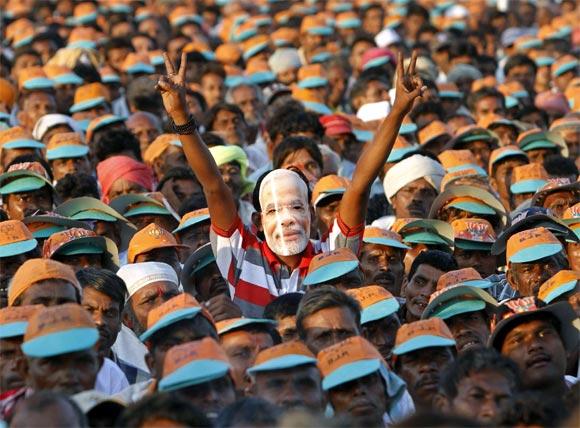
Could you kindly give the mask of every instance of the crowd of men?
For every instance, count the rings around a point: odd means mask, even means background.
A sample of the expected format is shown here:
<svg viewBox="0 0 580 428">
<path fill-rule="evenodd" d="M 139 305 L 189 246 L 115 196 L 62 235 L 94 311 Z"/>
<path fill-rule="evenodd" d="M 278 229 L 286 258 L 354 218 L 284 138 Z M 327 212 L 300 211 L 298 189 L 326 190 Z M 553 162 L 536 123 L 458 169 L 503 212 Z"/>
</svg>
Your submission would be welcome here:
<svg viewBox="0 0 580 428">
<path fill-rule="evenodd" d="M 579 426 L 580 248 L 580 7 L 577 0 L 0 0 L 0 426 L 119 427 L 288 427 Z"/>
</svg>

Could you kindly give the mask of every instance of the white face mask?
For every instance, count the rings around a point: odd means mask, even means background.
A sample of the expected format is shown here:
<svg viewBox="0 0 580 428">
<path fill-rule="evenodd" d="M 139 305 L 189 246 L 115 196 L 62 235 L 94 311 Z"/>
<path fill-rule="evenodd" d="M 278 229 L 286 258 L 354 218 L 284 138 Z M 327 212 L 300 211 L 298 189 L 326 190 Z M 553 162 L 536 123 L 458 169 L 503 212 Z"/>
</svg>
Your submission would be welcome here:
<svg viewBox="0 0 580 428">
<path fill-rule="evenodd" d="M 262 210 L 261 216 L 266 242 L 273 252 L 281 256 L 290 256 L 299 254 L 306 248 L 309 238 L 311 221 L 308 200 L 308 191 L 306 185 L 299 175 L 292 171 L 283 169 L 277 169 L 268 174 L 261 183 L 259 197 Z"/>
</svg>

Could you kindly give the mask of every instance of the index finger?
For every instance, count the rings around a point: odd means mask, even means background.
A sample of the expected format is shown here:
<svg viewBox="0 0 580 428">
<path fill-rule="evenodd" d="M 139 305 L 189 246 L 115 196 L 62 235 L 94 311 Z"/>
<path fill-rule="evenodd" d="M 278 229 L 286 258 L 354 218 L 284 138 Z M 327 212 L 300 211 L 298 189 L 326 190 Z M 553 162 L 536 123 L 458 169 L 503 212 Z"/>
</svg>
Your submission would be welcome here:
<svg viewBox="0 0 580 428">
<path fill-rule="evenodd" d="M 182 52 L 181 59 L 181 61 L 179 69 L 178 76 L 183 83 L 185 80 L 187 61 L 187 54 L 186 52 Z"/>
<path fill-rule="evenodd" d="M 173 74 L 175 73 L 175 69 L 167 53 L 165 52 L 164 51 L 163 55 L 165 66 L 168 75 L 169 74 Z"/>
<path fill-rule="evenodd" d="M 402 52 L 400 52 L 398 53 L 397 64 L 397 71 L 396 69 L 397 78 L 402 78 L 402 77 L 404 73 L 404 69 L 403 62 L 404 60 Z"/>
<path fill-rule="evenodd" d="M 410 63 L 408 67 L 407 74 L 411 74 L 411 75 L 415 74 L 415 69 L 417 58 L 417 50 L 413 50 L 411 59 Z"/>
</svg>

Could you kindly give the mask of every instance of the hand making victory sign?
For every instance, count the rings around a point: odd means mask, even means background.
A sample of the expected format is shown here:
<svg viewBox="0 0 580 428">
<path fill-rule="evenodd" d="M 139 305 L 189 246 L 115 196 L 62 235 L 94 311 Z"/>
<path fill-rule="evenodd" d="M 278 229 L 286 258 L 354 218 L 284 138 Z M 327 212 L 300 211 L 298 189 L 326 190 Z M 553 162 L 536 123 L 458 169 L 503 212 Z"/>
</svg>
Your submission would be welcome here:
<svg viewBox="0 0 580 428">
<path fill-rule="evenodd" d="M 416 99 L 422 96 L 427 87 L 423 85 L 423 81 L 416 72 L 417 51 L 413 51 L 412 56 L 406 71 L 404 69 L 404 62 L 403 55 L 399 52 L 396 73 L 396 94 L 393 106 L 393 110 L 398 110 L 406 115 L 410 112 Z"/>
<path fill-rule="evenodd" d="M 182 125 L 186 123 L 189 118 L 185 109 L 185 78 L 187 62 L 187 55 L 184 51 L 181 56 L 181 61 L 178 73 L 167 54 L 163 53 L 166 71 L 167 75 L 161 75 L 157 84 L 157 89 L 160 91 L 165 109 L 176 125 Z"/>
</svg>

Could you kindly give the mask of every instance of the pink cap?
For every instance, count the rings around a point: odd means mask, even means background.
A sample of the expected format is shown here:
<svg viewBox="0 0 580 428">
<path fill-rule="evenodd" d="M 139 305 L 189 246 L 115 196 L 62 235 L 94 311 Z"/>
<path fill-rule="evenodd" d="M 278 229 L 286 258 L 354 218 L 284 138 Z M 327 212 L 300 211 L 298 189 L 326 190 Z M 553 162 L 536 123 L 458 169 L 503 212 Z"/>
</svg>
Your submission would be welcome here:
<svg viewBox="0 0 580 428">
<path fill-rule="evenodd" d="M 349 119 L 344 116 L 336 114 L 329 115 L 321 116 L 320 121 L 325 129 L 325 136 L 332 136 L 349 133 L 353 133 L 353 129 Z"/>
</svg>

